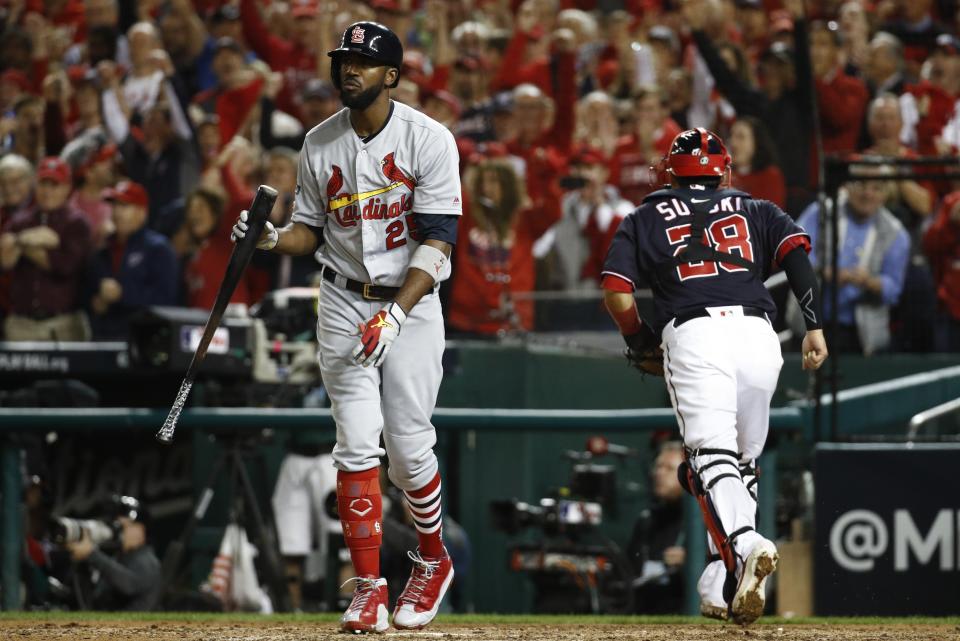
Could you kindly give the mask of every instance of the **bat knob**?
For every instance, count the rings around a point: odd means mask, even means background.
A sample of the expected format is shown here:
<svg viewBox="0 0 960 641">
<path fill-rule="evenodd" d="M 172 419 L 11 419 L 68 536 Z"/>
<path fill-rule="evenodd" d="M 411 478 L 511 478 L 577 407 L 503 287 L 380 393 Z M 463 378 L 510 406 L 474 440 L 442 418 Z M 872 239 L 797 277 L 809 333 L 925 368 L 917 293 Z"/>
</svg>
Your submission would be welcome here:
<svg viewBox="0 0 960 641">
<path fill-rule="evenodd" d="M 161 430 L 155 436 L 156 441 L 164 445 L 168 445 L 172 444 L 173 440 L 173 436 L 164 432 L 165 431 Z"/>
</svg>

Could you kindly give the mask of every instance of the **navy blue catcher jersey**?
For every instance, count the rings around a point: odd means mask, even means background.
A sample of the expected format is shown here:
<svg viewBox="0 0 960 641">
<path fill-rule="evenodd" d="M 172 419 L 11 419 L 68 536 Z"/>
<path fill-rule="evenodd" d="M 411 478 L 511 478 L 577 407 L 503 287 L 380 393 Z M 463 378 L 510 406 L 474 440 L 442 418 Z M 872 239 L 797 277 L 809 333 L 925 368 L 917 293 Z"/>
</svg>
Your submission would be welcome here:
<svg viewBox="0 0 960 641">
<path fill-rule="evenodd" d="M 656 317 L 650 321 L 657 333 L 674 317 L 708 307 L 732 305 L 752 306 L 766 311 L 772 320 L 777 310 L 763 282 L 783 257 L 799 245 L 809 251 L 810 243 L 806 232 L 772 202 L 753 199 L 749 194 L 731 189 L 698 191 L 694 188 L 681 190 L 667 189 L 649 194 L 637 209 L 623 220 L 610 246 L 604 263 L 603 280 L 604 288 L 632 292 L 639 284 L 648 283 L 653 291 Z M 694 215 L 688 199 L 701 203 L 712 199 L 715 203 L 706 219 L 703 242 L 724 253 L 738 255 L 756 264 L 754 270 L 736 264 L 707 260 L 696 263 L 676 263 L 674 258 L 688 243 Z"/>
</svg>

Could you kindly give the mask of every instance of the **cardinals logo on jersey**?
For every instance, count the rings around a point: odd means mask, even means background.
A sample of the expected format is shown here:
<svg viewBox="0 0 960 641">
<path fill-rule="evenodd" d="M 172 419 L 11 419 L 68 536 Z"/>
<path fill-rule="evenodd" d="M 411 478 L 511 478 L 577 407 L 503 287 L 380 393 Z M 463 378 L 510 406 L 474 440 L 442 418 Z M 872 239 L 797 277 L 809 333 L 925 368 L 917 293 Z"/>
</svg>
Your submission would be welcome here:
<svg viewBox="0 0 960 641">
<path fill-rule="evenodd" d="M 351 193 L 343 191 L 345 181 L 342 169 L 336 165 L 332 165 L 331 172 L 326 189 L 328 214 L 333 214 L 342 227 L 354 227 L 359 219 L 389 219 L 396 218 L 412 210 L 413 202 L 411 194 L 402 193 L 399 199 L 389 202 L 386 197 L 382 198 L 377 197 L 404 186 L 412 192 L 416 186 L 416 180 L 401 170 L 396 163 L 395 155 L 392 151 L 379 162 L 383 175 L 391 181 L 387 186 L 359 193 Z M 364 205 L 359 204 L 366 200 Z"/>
<path fill-rule="evenodd" d="M 403 184 L 412 191 L 416 188 L 416 180 L 403 172 L 396 164 L 394 157 L 395 153 L 391 152 L 384 157 L 381 161 L 381 168 L 385 176 L 394 182 L 399 182 Z"/>
<path fill-rule="evenodd" d="M 342 170 L 339 166 L 333 164 L 331 171 L 331 176 L 327 184 L 326 193 L 329 201 L 338 196 L 344 182 Z"/>
</svg>

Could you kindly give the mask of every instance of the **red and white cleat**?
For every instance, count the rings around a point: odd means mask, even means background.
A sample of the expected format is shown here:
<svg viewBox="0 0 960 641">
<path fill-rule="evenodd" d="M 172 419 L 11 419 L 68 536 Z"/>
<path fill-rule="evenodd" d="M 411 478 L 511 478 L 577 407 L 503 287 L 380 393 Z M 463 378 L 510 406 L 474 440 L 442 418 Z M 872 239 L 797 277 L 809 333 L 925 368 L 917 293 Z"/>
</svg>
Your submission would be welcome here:
<svg viewBox="0 0 960 641">
<path fill-rule="evenodd" d="M 342 631 L 355 633 L 384 632 L 389 628 L 388 611 L 388 594 L 386 579 L 369 576 L 354 577 L 348 581 L 357 581 L 352 601 L 342 617 L 340 626 Z"/>
<path fill-rule="evenodd" d="M 454 574 L 451 558 L 445 553 L 443 557 L 437 558 L 422 557 L 418 552 L 408 552 L 408 556 L 414 563 L 411 576 L 397 602 L 393 617 L 393 626 L 398 629 L 420 629 L 426 626 L 435 618 L 443 598 L 452 581 Z"/>
</svg>

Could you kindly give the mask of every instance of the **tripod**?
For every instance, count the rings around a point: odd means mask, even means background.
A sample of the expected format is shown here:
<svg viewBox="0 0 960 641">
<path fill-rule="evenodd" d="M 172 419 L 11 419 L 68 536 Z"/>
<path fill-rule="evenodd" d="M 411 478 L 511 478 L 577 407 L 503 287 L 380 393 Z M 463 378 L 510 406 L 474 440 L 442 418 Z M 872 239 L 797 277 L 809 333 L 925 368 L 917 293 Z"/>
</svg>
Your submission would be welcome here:
<svg viewBox="0 0 960 641">
<path fill-rule="evenodd" d="M 259 551 L 267 588 L 276 611 L 281 612 L 290 611 L 289 596 L 275 538 L 272 531 L 265 521 L 243 460 L 254 455 L 259 436 L 239 435 L 232 432 L 214 432 L 210 435 L 224 447 L 215 460 L 203 489 L 183 530 L 177 540 L 169 545 L 164 557 L 161 582 L 163 595 L 167 593 L 176 578 L 187 544 L 199 522 L 203 519 L 214 497 L 214 488 L 226 468 L 228 487 L 227 497 L 230 503 L 230 523 L 240 523 L 246 525 L 252 534 L 252 541 Z M 239 481 L 241 494 L 237 495 L 237 481 Z"/>
</svg>

